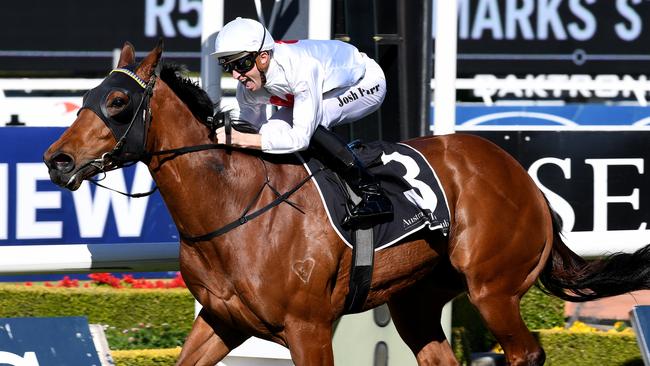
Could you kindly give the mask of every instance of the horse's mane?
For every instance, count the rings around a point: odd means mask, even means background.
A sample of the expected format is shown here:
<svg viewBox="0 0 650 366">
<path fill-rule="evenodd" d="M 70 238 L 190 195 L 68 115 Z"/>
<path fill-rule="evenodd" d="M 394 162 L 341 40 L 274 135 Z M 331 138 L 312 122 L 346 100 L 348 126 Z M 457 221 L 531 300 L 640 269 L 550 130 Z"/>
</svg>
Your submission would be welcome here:
<svg viewBox="0 0 650 366">
<path fill-rule="evenodd" d="M 186 70 L 184 67 L 175 63 L 165 62 L 160 73 L 160 77 L 172 90 L 188 107 L 194 116 L 200 121 L 205 124 L 209 117 L 213 116 L 214 110 L 214 105 L 207 93 L 199 87 L 197 83 L 185 76 Z"/>
</svg>

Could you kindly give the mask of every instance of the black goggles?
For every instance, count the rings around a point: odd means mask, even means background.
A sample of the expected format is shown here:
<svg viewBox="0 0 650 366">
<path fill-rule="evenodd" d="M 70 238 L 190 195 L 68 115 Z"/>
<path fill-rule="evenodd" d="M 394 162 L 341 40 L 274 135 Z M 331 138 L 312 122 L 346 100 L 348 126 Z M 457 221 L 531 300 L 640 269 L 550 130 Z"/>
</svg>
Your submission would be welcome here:
<svg viewBox="0 0 650 366">
<path fill-rule="evenodd" d="M 235 60 L 227 62 L 223 59 L 220 60 L 220 64 L 225 72 L 230 73 L 236 71 L 241 74 L 244 74 L 251 70 L 255 64 L 255 60 L 258 54 L 257 52 L 253 52 Z"/>
</svg>

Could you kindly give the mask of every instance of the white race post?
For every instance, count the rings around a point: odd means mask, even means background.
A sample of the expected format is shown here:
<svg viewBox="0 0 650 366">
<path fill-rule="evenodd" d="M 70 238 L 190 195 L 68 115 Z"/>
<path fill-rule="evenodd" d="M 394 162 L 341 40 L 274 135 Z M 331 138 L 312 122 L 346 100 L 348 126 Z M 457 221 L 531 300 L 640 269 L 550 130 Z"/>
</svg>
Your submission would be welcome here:
<svg viewBox="0 0 650 366">
<path fill-rule="evenodd" d="M 434 97 L 434 134 L 439 135 L 455 133 L 455 124 L 456 90 L 455 85 L 456 77 L 457 45 L 457 0 L 445 0 L 443 1 L 435 1 L 434 9 L 435 29 L 435 74 L 434 78 L 435 82 Z"/>
<path fill-rule="evenodd" d="M 309 39 L 319 39 L 324 40 L 331 39 L 331 25 L 332 3 L 331 1 L 312 1 L 309 3 L 308 36 Z"/>
</svg>

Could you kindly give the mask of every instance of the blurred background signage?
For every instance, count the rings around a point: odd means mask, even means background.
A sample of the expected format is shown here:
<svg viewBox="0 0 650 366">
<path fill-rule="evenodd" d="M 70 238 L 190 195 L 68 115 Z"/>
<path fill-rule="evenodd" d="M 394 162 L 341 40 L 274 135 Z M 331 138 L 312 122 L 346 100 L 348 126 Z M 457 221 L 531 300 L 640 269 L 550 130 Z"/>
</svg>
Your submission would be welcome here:
<svg viewBox="0 0 650 366">
<path fill-rule="evenodd" d="M 458 0 L 459 9 L 458 14 L 458 66 L 460 74 L 488 73 L 493 74 L 517 74 L 534 72 L 540 74 L 634 74 L 647 72 L 650 65 L 650 33 L 642 31 L 650 26 L 650 2 L 639 0 L 518 0 Z"/>
<path fill-rule="evenodd" d="M 165 41 L 165 58 L 187 65 L 192 71 L 200 70 L 202 19 L 202 2 L 198 0 L 176 0 L 106 1 L 94 0 L 84 1 L 82 6 L 77 0 L 46 1 L 25 0 L 4 2 L 0 14 L 0 71 L 25 71 L 39 75 L 63 74 L 88 75 L 104 75 L 112 65 L 115 49 L 120 49 L 126 40 L 136 46 L 140 58 L 153 48 L 160 37 Z M 287 39 L 307 38 L 307 19 L 304 15 L 308 10 L 309 0 L 282 1 L 281 7 L 274 7 L 274 1 L 263 1 L 259 12 L 253 1 L 226 1 L 224 5 L 224 23 L 238 16 L 254 18 L 262 17 L 267 20 L 274 19 L 274 35 Z M 218 22 L 216 13 L 213 17 L 208 16 L 205 21 Z"/>
</svg>

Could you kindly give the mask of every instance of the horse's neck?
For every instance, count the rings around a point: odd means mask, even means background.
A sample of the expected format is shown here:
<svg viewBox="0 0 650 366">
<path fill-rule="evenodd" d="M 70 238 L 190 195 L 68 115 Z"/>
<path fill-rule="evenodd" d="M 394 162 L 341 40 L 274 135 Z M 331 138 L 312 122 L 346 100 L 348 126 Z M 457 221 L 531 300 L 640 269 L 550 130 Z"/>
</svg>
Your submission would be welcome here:
<svg viewBox="0 0 650 366">
<path fill-rule="evenodd" d="M 174 95 L 172 91 L 167 87 L 159 91 L 157 89 L 151 102 L 152 114 L 152 120 L 148 135 L 147 150 L 152 152 L 196 145 L 213 143 L 209 139 L 209 132 L 205 125 L 198 121 L 184 103 Z"/>
<path fill-rule="evenodd" d="M 210 149 L 204 151 L 189 153 L 174 157 L 166 156 L 154 157 L 149 164 L 149 168 L 174 221 L 180 231 L 189 235 L 201 235 L 220 227 L 237 215 L 247 199 L 252 199 L 265 178 L 259 159 L 235 151 L 230 154 L 221 149 Z M 148 149 L 155 151 L 215 143 L 209 139 L 209 130 L 197 120 L 182 102 L 176 98 L 169 97 L 152 101 L 152 113 L 154 117 L 150 131 Z"/>
</svg>

